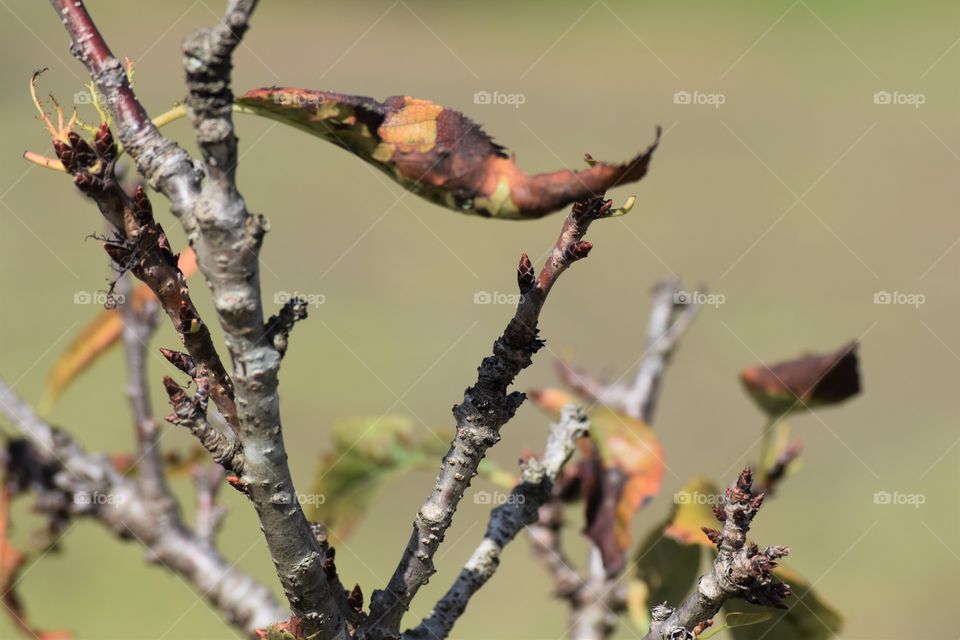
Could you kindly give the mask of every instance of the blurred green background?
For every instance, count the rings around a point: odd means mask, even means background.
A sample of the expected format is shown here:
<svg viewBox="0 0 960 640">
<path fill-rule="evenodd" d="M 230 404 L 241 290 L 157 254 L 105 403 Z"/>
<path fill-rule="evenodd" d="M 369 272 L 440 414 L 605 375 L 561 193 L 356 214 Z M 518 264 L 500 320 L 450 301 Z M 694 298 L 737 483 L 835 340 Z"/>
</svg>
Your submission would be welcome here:
<svg viewBox="0 0 960 640">
<path fill-rule="evenodd" d="M 590 369 L 618 377 L 640 357 L 651 285 L 664 276 L 677 273 L 690 291 L 707 286 L 726 303 L 702 311 L 669 369 L 656 426 L 669 463 L 661 496 L 637 518 L 638 533 L 663 519 L 680 484 L 700 473 L 726 483 L 755 453 L 763 419 L 738 386 L 740 368 L 860 338 L 865 394 L 846 405 L 791 420 L 806 445 L 802 467 L 757 520 L 756 539 L 793 547 L 792 563 L 848 618 L 843 638 L 938 637 L 955 624 L 952 592 L 960 571 L 956 382 L 960 373 L 960 299 L 957 295 L 960 176 L 960 5 L 939 0 L 615 2 L 263 2 L 236 60 L 235 88 L 283 84 L 383 97 L 400 93 L 430 99 L 476 118 L 532 172 L 578 166 L 584 151 L 604 160 L 623 160 L 648 144 L 658 123 L 667 131 L 647 179 L 609 194 L 618 202 L 635 193 L 639 204 L 629 216 L 593 227 L 594 253 L 564 278 L 545 310 L 542 328 L 549 347 L 517 383 L 523 389 L 555 383 L 554 355 L 568 352 Z M 284 423 L 294 478 L 305 489 L 337 418 L 389 412 L 413 414 L 421 425 L 442 427 L 513 309 L 473 303 L 475 292 L 514 292 L 517 255 L 541 256 L 558 232 L 559 216 L 524 224 L 460 216 L 412 197 L 339 149 L 270 122 L 240 116 L 242 189 L 249 205 L 273 222 L 263 251 L 263 286 L 269 310 L 278 291 L 322 295 L 326 299 L 296 331 L 281 374 Z M 72 303 L 76 292 L 103 290 L 106 266 L 100 243 L 84 238 L 103 229 L 99 215 L 63 177 L 23 162 L 23 150 L 50 151 L 26 90 L 32 70 L 49 66 L 41 85 L 69 103 L 86 81 L 56 15 L 44 1 L 2 0 L 0 203 L 0 374 L 28 399 L 38 400 L 48 371 L 71 337 L 99 308 Z M 61 548 L 29 566 L 19 587 L 33 621 L 43 628 L 73 628 L 80 639 L 235 637 L 180 578 L 145 564 L 141 547 L 118 543 L 93 522 L 74 524 Z M 222 8 L 220 1 L 88 2 L 114 53 L 136 60 L 136 90 L 153 114 L 183 97 L 179 41 L 191 28 L 212 23 Z M 473 602 L 454 632 L 457 638 L 563 638 L 567 630 L 566 606 L 548 596 L 549 582 L 520 539 L 508 549 L 501 571 Z M 432 486 L 432 474 L 420 472 L 393 483 L 337 558 L 341 576 L 369 592 L 385 583 L 405 543 L 413 513 Z M 114 352 L 68 391 L 51 416 L 95 450 L 124 451 L 133 446 L 119 353 Z M 417 599 L 410 617 L 425 615 L 482 536 L 487 508 L 467 499 L 440 553 L 439 572 Z M 230 515 L 221 540 L 226 556 L 273 585 L 273 571 L 251 509 L 229 492 Z M 533 407 L 523 406 L 492 455 L 511 469 L 524 447 L 541 448 L 548 420 Z M 876 505 L 872 495 L 880 491 L 923 494 L 923 506 Z M 479 91 L 521 94 L 520 107 L 473 103 Z M 924 295 L 921 306 L 873 304 L 882 291 Z M 183 236 L 158 197 L 153 200 L 176 248 L 184 247 Z M 677 104 L 674 94 L 723 95 L 723 105 Z M 921 106 L 876 103 L 880 91 L 924 98 Z M 167 365 L 153 361 L 157 415 L 166 409 L 159 380 Z M 162 437 L 165 448 L 186 449 L 190 437 L 171 429 Z M 192 134 L 183 120 L 168 131 L 192 151 Z M 198 278 L 193 296 L 211 318 L 208 295 Z M 177 346 L 176 336 L 164 326 L 155 345 Z M 186 513 L 193 512 L 187 479 L 179 479 Z M 569 536 L 574 558 L 583 549 L 574 530 Z M 637 635 L 625 620 L 616 637 Z M 16 538 L 26 540 L 30 528 L 22 521 Z M 15 635 L 4 618 L 0 637 Z"/>
</svg>

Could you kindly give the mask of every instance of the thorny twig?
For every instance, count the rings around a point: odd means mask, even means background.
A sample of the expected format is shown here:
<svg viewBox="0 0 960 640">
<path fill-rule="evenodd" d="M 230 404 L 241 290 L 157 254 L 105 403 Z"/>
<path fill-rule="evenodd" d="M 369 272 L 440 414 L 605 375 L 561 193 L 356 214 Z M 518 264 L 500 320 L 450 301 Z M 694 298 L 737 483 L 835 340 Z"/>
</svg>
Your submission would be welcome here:
<svg viewBox="0 0 960 640">
<path fill-rule="evenodd" d="M 529 459 L 524 466 L 518 483 L 512 490 L 506 502 L 492 511 L 484 539 L 471 556 L 449 590 L 434 606 L 432 611 L 420 624 L 403 635 L 407 640 L 422 640 L 447 637 L 456 622 L 465 610 L 471 598 L 493 575 L 498 567 L 503 549 L 526 526 L 537 518 L 538 509 L 548 497 L 563 466 L 574 452 L 577 440 L 587 434 L 588 422 L 584 411 L 575 405 L 567 405 L 562 411 L 559 421 L 552 427 L 542 459 Z"/>
<path fill-rule="evenodd" d="M 399 635 L 400 622 L 414 596 L 435 571 L 433 558 L 453 520 L 454 513 L 488 449 L 500 440 L 500 428 L 509 421 L 526 397 L 522 392 L 508 390 L 515 377 L 532 362 L 532 356 L 545 344 L 538 336 L 538 319 L 549 292 L 561 274 L 574 262 L 587 256 L 593 245 L 582 239 L 592 222 L 610 213 L 611 202 L 600 197 L 576 203 L 563 225 L 560 235 L 538 276 L 526 254 L 522 255 L 518 269 L 518 283 L 521 297 L 514 316 L 493 348 L 493 355 L 484 359 L 479 367 L 477 382 L 466 390 L 463 401 L 453 408 L 456 425 L 456 435 L 444 459 L 433 491 L 416 515 L 412 534 L 399 564 L 385 589 L 373 593 L 369 620 L 361 630 L 361 636 L 367 638 L 393 638 Z"/>
</svg>

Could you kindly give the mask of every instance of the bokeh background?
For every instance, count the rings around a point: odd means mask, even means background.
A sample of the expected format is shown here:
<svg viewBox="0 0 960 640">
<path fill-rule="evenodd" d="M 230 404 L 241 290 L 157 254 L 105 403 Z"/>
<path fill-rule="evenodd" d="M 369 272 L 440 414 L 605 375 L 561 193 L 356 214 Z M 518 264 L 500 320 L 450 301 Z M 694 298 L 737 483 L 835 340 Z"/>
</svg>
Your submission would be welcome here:
<svg viewBox="0 0 960 640">
<path fill-rule="evenodd" d="M 283 84 L 383 97 L 401 93 L 430 99 L 473 116 L 531 172 L 578 166 L 585 151 L 605 160 L 623 160 L 650 143 L 657 123 L 667 132 L 646 180 L 611 192 L 615 200 L 639 196 L 631 215 L 592 228 L 593 254 L 564 278 L 545 310 L 542 328 L 550 346 L 517 383 L 523 389 L 556 383 L 552 360 L 562 352 L 613 378 L 629 370 L 641 353 L 650 289 L 659 278 L 678 274 L 691 292 L 707 286 L 725 302 L 701 312 L 669 370 L 656 426 L 669 463 L 661 496 L 637 518 L 638 533 L 663 519 L 680 484 L 695 474 L 726 481 L 755 454 L 763 419 L 738 386 L 740 368 L 860 339 L 865 394 L 845 405 L 791 420 L 806 446 L 802 465 L 756 523 L 757 540 L 793 546 L 792 563 L 847 617 L 843 638 L 939 637 L 955 625 L 954 588 L 960 573 L 956 384 L 960 373 L 960 300 L 958 296 L 960 163 L 960 5 L 941 1 L 859 0 L 507 2 L 284 2 L 263 3 L 236 60 L 236 88 Z M 460 216 L 406 194 L 342 151 L 272 122 L 238 116 L 243 155 L 239 178 L 249 205 L 273 222 L 263 253 L 263 286 L 270 310 L 278 291 L 323 295 L 325 300 L 296 331 L 281 374 L 284 423 L 294 478 L 306 487 L 337 418 L 388 412 L 413 414 L 421 426 L 447 427 L 450 411 L 512 311 L 509 306 L 473 304 L 476 292 L 513 292 L 517 255 L 541 255 L 555 237 L 560 217 L 519 224 Z M 42 85 L 69 104 L 86 80 L 54 12 L 42 1 L 0 0 L 0 123 L 3 143 L 0 158 L 0 374 L 28 399 L 38 400 L 50 367 L 75 332 L 100 309 L 73 303 L 75 292 L 103 290 L 107 265 L 100 244 L 85 237 L 102 229 L 100 217 L 63 176 L 26 164 L 23 150 L 50 151 L 26 90 L 32 70 L 49 66 Z M 178 577 L 144 563 L 141 547 L 119 543 L 92 521 L 73 525 L 58 552 L 31 563 L 19 586 L 30 614 L 41 628 L 72 628 L 80 639 L 236 637 Z M 213 0 L 146 2 L 88 2 L 115 53 L 136 60 L 136 89 L 152 114 L 166 109 L 183 94 L 179 41 L 192 27 L 210 24 L 223 7 Z M 565 605 L 548 597 L 549 582 L 520 539 L 508 549 L 500 573 L 476 598 L 454 632 L 457 638 L 563 638 L 568 628 Z M 369 591 L 385 583 L 405 542 L 412 515 L 432 485 L 432 473 L 415 473 L 392 484 L 338 555 L 340 573 Z M 56 406 L 51 420 L 74 431 L 91 450 L 124 451 L 132 447 L 120 354 L 115 351 L 81 379 Z M 467 499 L 441 552 L 440 572 L 417 599 L 411 617 L 426 613 L 482 536 L 487 508 Z M 221 539 L 226 556 L 272 585 L 274 572 L 250 508 L 227 492 L 232 511 Z M 548 420 L 533 407 L 524 405 L 491 455 L 510 469 L 525 446 L 540 449 Z M 923 506 L 877 505 L 872 496 L 881 491 L 923 495 Z M 878 292 L 923 295 L 923 305 L 874 304 Z M 523 105 L 475 104 L 475 92 L 521 95 Z M 153 200 L 177 248 L 185 242 L 159 197 Z M 722 105 L 676 103 L 674 95 L 722 96 Z M 187 449 L 190 438 L 172 429 L 163 436 L 164 448 Z M 167 132 L 193 150 L 190 127 L 182 120 Z M 152 362 L 158 415 L 163 409 L 160 358 Z M 198 279 L 192 293 L 212 318 L 207 293 Z M 176 336 L 165 326 L 155 344 L 175 347 Z M 189 480 L 179 480 L 185 511 L 191 510 Z M 14 637 L 13 628 L 0 619 L 0 637 Z M 636 637 L 625 620 L 616 638 Z M 30 531 L 25 519 L 15 533 L 25 541 Z M 583 547 L 570 533 L 574 558 Z"/>
</svg>

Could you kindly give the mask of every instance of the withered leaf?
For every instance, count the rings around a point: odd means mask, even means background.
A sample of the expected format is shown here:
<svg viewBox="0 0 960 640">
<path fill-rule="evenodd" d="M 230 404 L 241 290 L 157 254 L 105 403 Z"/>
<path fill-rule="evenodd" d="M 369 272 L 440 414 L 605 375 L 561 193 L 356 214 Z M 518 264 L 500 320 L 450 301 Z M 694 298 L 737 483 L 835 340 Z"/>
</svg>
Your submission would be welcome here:
<svg viewBox="0 0 960 640">
<path fill-rule="evenodd" d="M 576 469 L 581 497 L 585 500 L 586 520 L 585 533 L 600 551 L 605 569 L 611 576 L 621 572 L 626 562 L 626 553 L 632 542 L 631 525 L 635 514 L 658 493 L 665 468 L 663 449 L 652 428 L 642 421 L 602 405 L 596 405 L 587 412 L 590 422 L 590 437 L 578 443 L 579 456 Z M 554 416 L 563 405 L 575 400 L 561 390 L 545 389 L 531 393 L 536 404 Z"/>
<path fill-rule="evenodd" d="M 563 170 L 531 176 L 520 169 L 512 157 L 474 122 L 462 114 L 425 100 L 404 96 L 392 96 L 382 102 L 366 97 L 286 87 L 271 87 L 252 90 L 235 100 L 242 109 L 291 125 L 351 151 L 421 197 L 453 210 L 497 218 L 528 219 L 541 217 L 583 198 L 603 193 L 612 187 L 638 181 L 645 175 L 660 136 L 658 127 L 654 143 L 643 152 L 624 164 L 610 164 L 592 160 L 587 168 L 577 171 Z"/>
<path fill-rule="evenodd" d="M 795 359 L 768 366 L 761 364 L 744 369 L 741 373 L 741 379 L 748 393 L 770 417 L 778 417 L 795 410 L 840 403 L 859 393 L 861 388 L 857 354 L 858 343 L 853 341 L 834 352 L 820 355 L 814 354 L 802 356 Z"/>
</svg>

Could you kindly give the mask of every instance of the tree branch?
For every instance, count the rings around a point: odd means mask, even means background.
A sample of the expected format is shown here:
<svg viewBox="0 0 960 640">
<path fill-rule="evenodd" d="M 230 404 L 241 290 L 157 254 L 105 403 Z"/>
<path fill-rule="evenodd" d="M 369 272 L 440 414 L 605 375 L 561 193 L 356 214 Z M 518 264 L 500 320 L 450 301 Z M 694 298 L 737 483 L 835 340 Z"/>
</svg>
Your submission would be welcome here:
<svg viewBox="0 0 960 640">
<path fill-rule="evenodd" d="M 609 214 L 611 202 L 598 197 L 576 203 L 564 223 L 559 237 L 537 277 L 526 253 L 521 258 L 518 269 L 518 281 L 521 297 L 514 316 L 493 348 L 493 355 L 484 359 L 479 367 L 477 382 L 465 391 L 464 400 L 452 409 L 456 422 L 456 435 L 444 459 L 433 492 L 418 511 L 411 536 L 400 562 L 386 588 L 373 593 L 369 619 L 361 630 L 361 636 L 373 638 L 398 638 L 401 619 L 419 588 L 424 585 L 435 571 L 433 558 L 451 523 L 457 507 L 488 449 L 500 440 L 500 428 L 509 421 L 526 396 L 521 391 L 507 392 L 515 377 L 532 362 L 532 357 L 543 345 L 537 326 L 540 313 L 549 293 L 559 276 L 574 262 L 587 256 L 593 245 L 582 239 L 592 221 Z"/>
<path fill-rule="evenodd" d="M 190 295 L 186 280 L 178 265 L 178 257 L 173 254 L 168 238 L 153 216 L 151 202 L 140 185 L 131 197 L 123 187 L 117 173 L 117 149 L 108 123 L 102 123 L 92 146 L 75 132 L 70 132 L 66 141 L 55 139 L 54 146 L 57 154 L 67 171 L 73 175 L 76 186 L 96 203 L 104 218 L 113 226 L 116 237 L 107 239 L 104 247 L 121 272 L 130 271 L 153 291 L 172 322 L 184 346 L 197 363 L 195 377 L 208 379 L 212 397 L 229 423 L 236 429 L 238 424 L 232 383 L 213 344 L 209 329 L 202 321 Z"/>
<path fill-rule="evenodd" d="M 625 409 L 628 415 L 652 424 L 662 379 L 668 363 L 678 345 L 681 338 L 698 312 L 698 305 L 692 301 L 682 302 L 678 301 L 677 295 L 680 291 L 680 281 L 671 277 L 658 283 L 653 292 L 652 308 L 648 325 L 645 354 L 638 368 L 634 382 L 625 399 Z"/>
<path fill-rule="evenodd" d="M 277 388 L 280 353 L 272 343 L 264 320 L 259 283 L 259 250 L 268 226 L 263 215 L 251 215 L 233 183 L 237 144 L 229 111 L 223 109 L 230 96 L 230 56 L 245 28 L 256 2 L 233 0 L 218 26 L 195 31 L 184 44 L 188 91 L 187 101 L 206 163 L 206 178 L 179 146 L 164 138 L 150 120 L 131 89 L 122 65 L 113 56 L 83 5 L 78 0 L 52 0 L 73 40 L 71 51 L 88 69 L 114 115 L 120 139 L 146 179 L 170 200 L 172 212 L 178 217 L 197 255 L 199 267 L 209 284 L 233 364 L 232 374 L 245 461 L 242 479 L 254 504 L 279 578 L 294 615 L 302 620 L 306 634 L 318 633 L 321 639 L 346 636 L 346 615 L 339 594 L 334 594 L 323 570 L 324 556 L 296 498 L 282 435 Z"/>
<path fill-rule="evenodd" d="M 70 436 L 46 423 L 2 381 L 0 381 L 0 409 L 32 446 L 41 461 L 60 470 L 53 476 L 57 489 L 66 493 L 74 513 L 93 518 L 122 539 L 134 538 L 147 548 L 150 560 L 165 566 L 193 586 L 212 607 L 222 612 L 227 620 L 252 636 L 256 629 L 265 627 L 288 615 L 267 588 L 229 563 L 206 541 L 185 527 L 167 505 L 151 500 L 137 483 L 118 472 L 106 458 L 89 454 Z"/>
<path fill-rule="evenodd" d="M 137 479 L 143 493 L 152 500 L 167 500 L 173 505 L 174 501 L 165 478 L 162 460 L 157 442 L 157 429 L 152 414 L 147 378 L 146 356 L 149 342 L 157 327 L 157 304 L 151 301 L 139 309 L 135 308 L 130 279 L 122 276 L 117 286 L 124 298 L 121 307 L 123 322 L 122 336 L 127 365 L 127 393 L 131 406 L 138 446 Z"/>
<path fill-rule="evenodd" d="M 728 488 L 722 505 L 715 506 L 714 513 L 723 524 L 722 531 L 704 528 L 704 532 L 717 545 L 718 551 L 711 571 L 701 577 L 695 591 L 675 610 L 664 604 L 653 608 L 651 627 L 644 640 L 692 640 L 694 628 L 712 618 L 726 601 L 733 598 L 740 598 L 755 604 L 785 609 L 783 599 L 791 595 L 788 585 L 775 581 L 772 575 L 777 560 L 789 554 L 789 548 L 781 546 L 768 547 L 762 551 L 754 544 L 746 540 L 751 523 L 763 502 L 764 493 L 752 494 L 752 475 L 749 469 L 744 469 L 733 488 Z"/>
<path fill-rule="evenodd" d="M 448 636 L 454 625 L 465 610 L 471 598 L 496 573 L 503 549 L 523 528 L 536 520 L 539 508 L 548 497 L 563 466 L 573 454 L 577 440 L 587 434 L 588 420 L 582 409 L 574 405 L 567 405 L 562 411 L 559 421 L 553 425 L 541 460 L 531 459 L 525 463 L 518 483 L 512 490 L 506 502 L 492 511 L 484 539 L 471 556 L 447 593 L 437 602 L 432 611 L 420 624 L 403 635 L 408 640 L 442 639 Z"/>
</svg>

